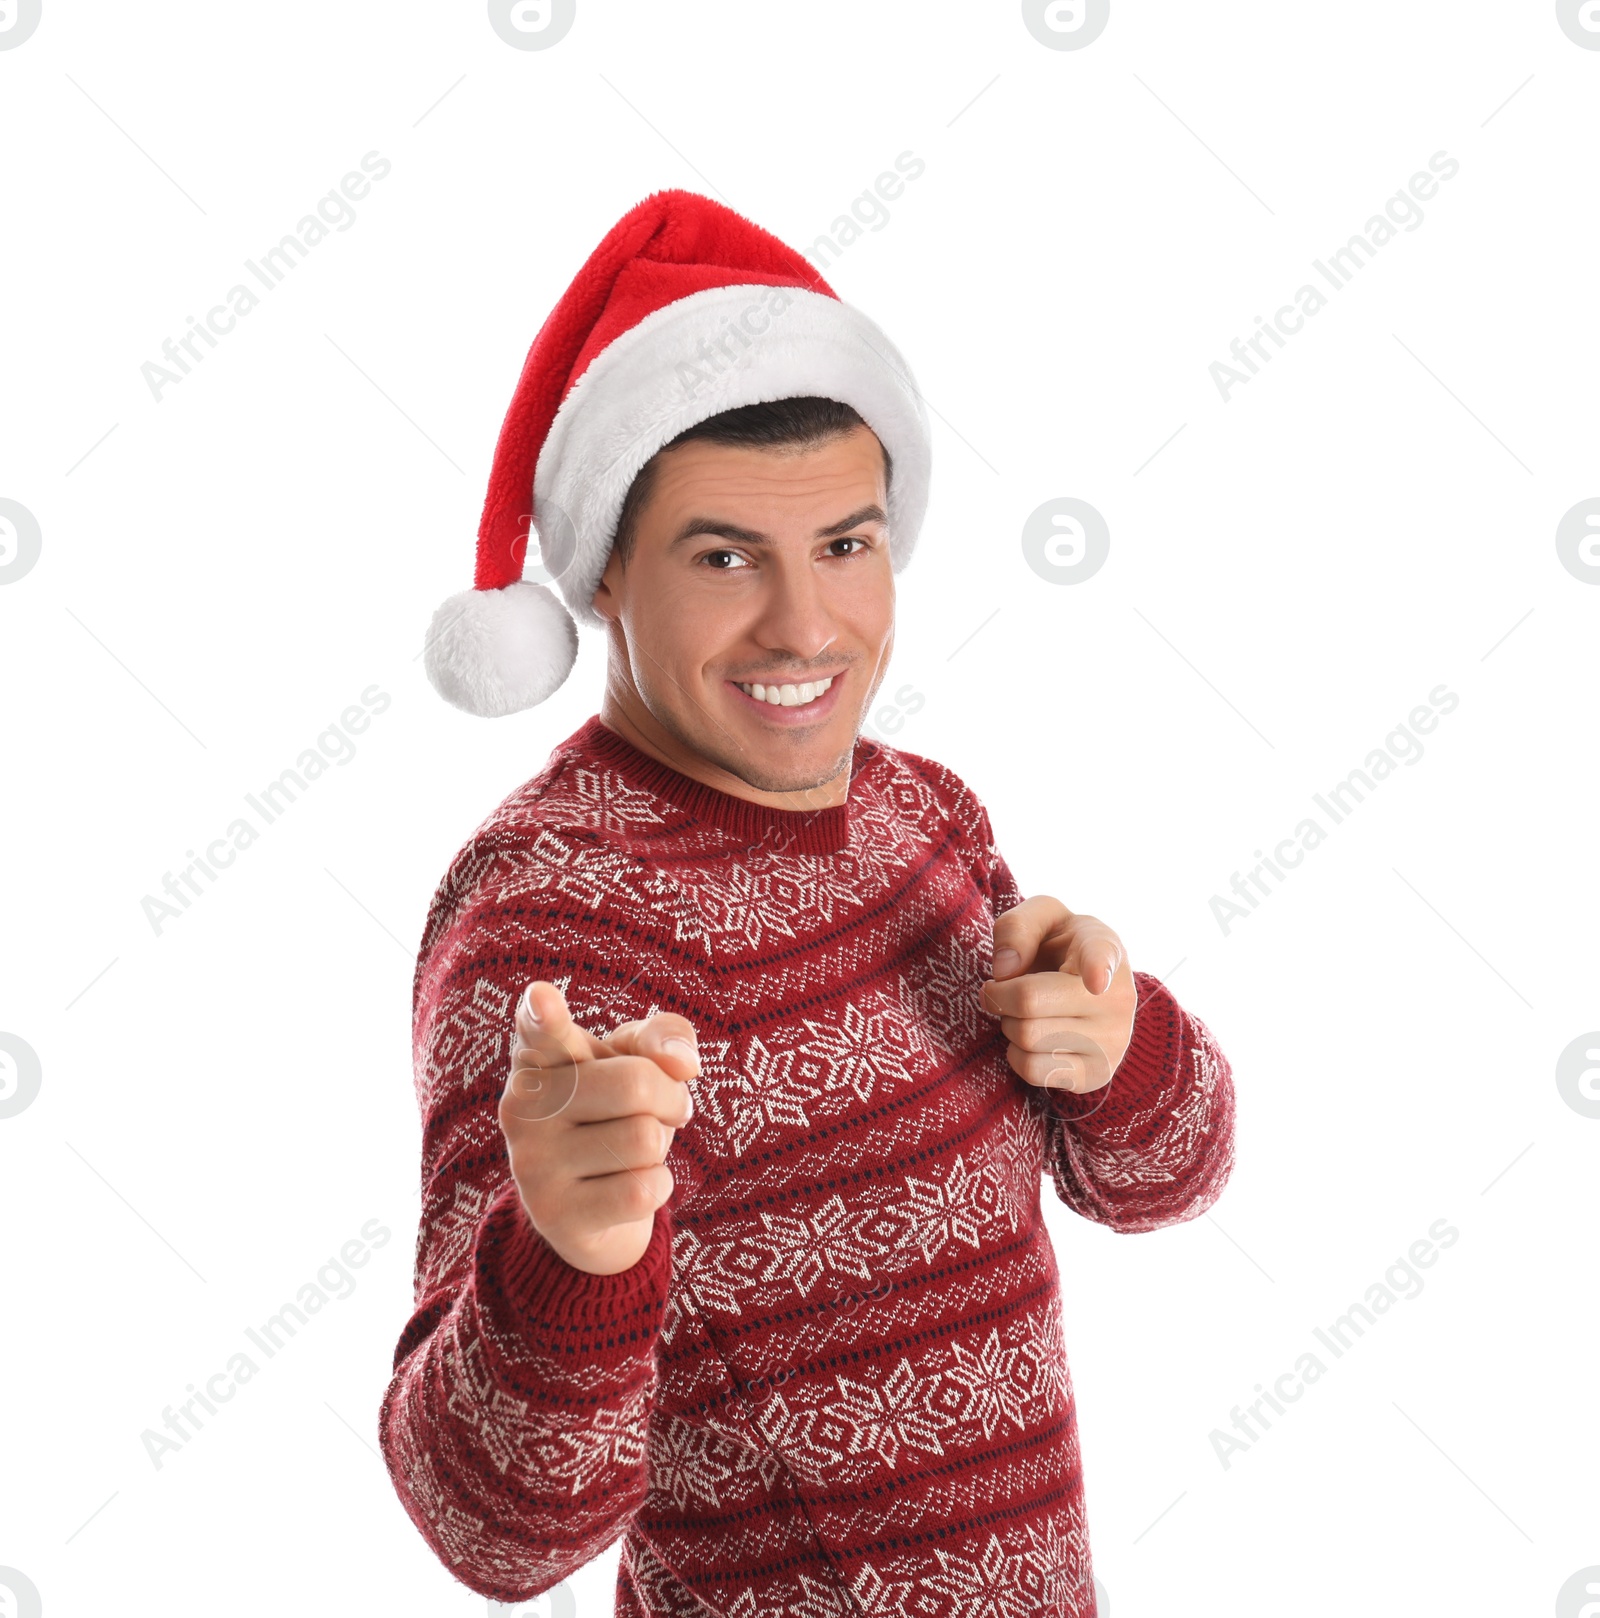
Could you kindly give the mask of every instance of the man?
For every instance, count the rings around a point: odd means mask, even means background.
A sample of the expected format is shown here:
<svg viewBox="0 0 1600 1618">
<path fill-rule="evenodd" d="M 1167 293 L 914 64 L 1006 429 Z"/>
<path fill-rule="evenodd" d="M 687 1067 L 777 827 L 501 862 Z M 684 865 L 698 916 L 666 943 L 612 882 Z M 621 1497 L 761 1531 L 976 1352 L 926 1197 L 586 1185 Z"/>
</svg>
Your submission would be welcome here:
<svg viewBox="0 0 1600 1618">
<path fill-rule="evenodd" d="M 415 1311 L 400 1339 L 380 1420 L 384 1456 L 405 1508 L 434 1552 L 472 1590 L 508 1602 L 544 1592 L 621 1536 L 619 1615 L 1096 1614 L 1077 1426 L 1041 1179 L 1083 1216 L 1128 1233 L 1194 1219 L 1219 1197 L 1232 1167 L 1234 1094 L 1228 1064 L 1208 1033 L 1097 919 L 1018 890 L 977 797 L 945 767 L 859 734 L 893 646 L 894 573 L 907 562 L 927 496 L 927 420 L 902 358 L 783 243 L 704 197 L 665 191 L 632 209 L 596 250 L 534 343 L 499 441 L 479 539 L 477 585 L 436 614 L 426 666 L 444 695 L 478 714 L 510 713 L 544 699 L 572 666 L 575 626 L 548 587 L 522 580 L 530 500 L 544 564 L 573 614 L 603 625 L 610 651 L 602 707 L 478 828 L 436 891 L 417 964 L 414 1028 L 424 1142 Z"/>
</svg>

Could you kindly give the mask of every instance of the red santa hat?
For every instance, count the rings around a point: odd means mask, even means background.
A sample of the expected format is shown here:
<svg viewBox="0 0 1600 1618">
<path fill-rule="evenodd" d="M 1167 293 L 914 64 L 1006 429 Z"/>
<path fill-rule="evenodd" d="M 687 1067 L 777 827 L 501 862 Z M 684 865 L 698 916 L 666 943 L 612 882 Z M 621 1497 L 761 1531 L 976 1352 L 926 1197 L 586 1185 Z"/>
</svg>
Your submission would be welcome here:
<svg viewBox="0 0 1600 1618">
<path fill-rule="evenodd" d="M 425 649 L 425 668 L 435 689 L 455 706 L 486 717 L 512 713 L 542 702 L 563 682 L 577 657 L 576 621 L 602 624 L 592 605 L 627 491 L 641 467 L 680 431 L 734 407 L 812 394 L 852 405 L 886 447 L 893 463 L 888 515 L 891 566 L 897 573 L 909 558 L 926 508 L 931 452 L 927 416 L 909 368 L 874 322 L 842 301 L 804 257 L 735 211 L 692 191 L 664 190 L 652 194 L 622 217 L 588 258 L 532 342 L 497 442 L 478 534 L 474 588 L 448 598 L 434 615 Z M 523 576 L 531 522 L 538 535 L 541 568 L 558 590 Z"/>
</svg>

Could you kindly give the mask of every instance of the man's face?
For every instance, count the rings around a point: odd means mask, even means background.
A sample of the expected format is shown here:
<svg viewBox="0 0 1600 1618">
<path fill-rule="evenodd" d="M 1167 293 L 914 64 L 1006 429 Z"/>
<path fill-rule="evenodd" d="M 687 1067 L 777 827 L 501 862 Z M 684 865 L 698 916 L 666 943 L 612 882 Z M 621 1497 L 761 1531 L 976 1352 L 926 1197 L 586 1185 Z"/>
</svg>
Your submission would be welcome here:
<svg viewBox="0 0 1600 1618">
<path fill-rule="evenodd" d="M 887 501 L 881 445 L 869 428 L 861 427 L 802 450 L 755 449 L 692 441 L 662 454 L 626 568 L 613 553 L 594 597 L 595 609 L 611 620 L 611 690 L 638 723 L 652 721 L 683 747 L 763 792 L 799 792 L 831 781 L 845 771 L 868 704 L 882 679 L 892 646 L 894 596 L 886 521 Z"/>
</svg>

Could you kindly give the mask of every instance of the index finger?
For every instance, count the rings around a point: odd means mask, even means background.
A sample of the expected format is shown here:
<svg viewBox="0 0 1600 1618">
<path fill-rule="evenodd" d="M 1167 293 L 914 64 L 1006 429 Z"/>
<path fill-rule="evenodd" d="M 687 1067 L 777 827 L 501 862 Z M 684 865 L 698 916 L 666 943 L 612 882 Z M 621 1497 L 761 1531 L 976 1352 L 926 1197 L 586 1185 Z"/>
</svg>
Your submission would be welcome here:
<svg viewBox="0 0 1600 1618">
<path fill-rule="evenodd" d="M 1076 916 L 1070 932 L 1066 956 L 1059 969 L 1063 972 L 1076 975 L 1094 995 L 1104 994 L 1110 987 L 1124 959 L 1125 951 L 1119 936 L 1104 923 L 1091 916 Z"/>
</svg>

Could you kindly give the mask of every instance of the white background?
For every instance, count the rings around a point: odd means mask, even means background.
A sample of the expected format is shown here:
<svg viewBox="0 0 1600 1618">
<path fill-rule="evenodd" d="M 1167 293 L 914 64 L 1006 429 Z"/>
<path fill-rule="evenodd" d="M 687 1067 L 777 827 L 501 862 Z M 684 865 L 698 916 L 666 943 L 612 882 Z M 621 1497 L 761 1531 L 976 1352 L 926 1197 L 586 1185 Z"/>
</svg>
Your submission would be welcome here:
<svg viewBox="0 0 1600 1618">
<path fill-rule="evenodd" d="M 1574 1572 L 1600 1562 L 1593 1225 L 1600 1122 L 1562 1099 L 1556 1058 L 1597 1026 L 1594 668 L 1600 593 L 1557 559 L 1561 515 L 1598 494 L 1595 192 L 1600 57 L 1563 34 L 1551 4 L 1114 4 L 1109 28 L 1087 49 L 1046 49 L 1011 4 L 768 6 L 587 0 L 557 47 L 515 50 L 478 5 L 45 4 L 38 32 L 0 57 L 4 318 L 0 352 L 0 491 L 39 521 L 40 561 L 0 591 L 6 782 L 0 1027 L 38 1052 L 41 1093 L 0 1125 L 0 1561 L 32 1579 L 51 1618 L 80 1613 L 464 1615 L 484 1611 L 414 1533 L 377 1456 L 376 1415 L 409 1304 L 419 1136 L 409 1057 L 411 969 L 431 889 L 471 829 L 598 705 L 603 660 L 589 631 L 569 683 L 541 709 L 490 722 L 435 697 L 416 654 L 436 602 L 466 585 L 494 440 L 529 341 L 583 259 L 628 206 L 669 185 L 713 194 L 805 251 L 907 150 L 927 169 L 824 274 L 893 336 L 935 412 L 933 503 L 901 592 L 896 658 L 883 687 L 924 699 L 886 739 L 948 763 L 982 795 L 1022 885 L 1103 917 L 1220 1039 L 1239 1091 L 1237 1170 L 1213 1213 L 1152 1235 L 1114 1236 L 1047 1199 L 1062 1268 L 1095 1563 L 1110 1614 L 1549 1613 Z M 393 164 L 357 212 L 157 403 L 140 371 L 373 150 Z M 1283 303 L 1439 151 L 1461 165 L 1424 212 L 1225 404 L 1207 369 Z M 374 1218 L 392 1237 L 328 1308 L 159 1469 L 140 1440 Z M 393 701 L 330 771 L 158 935 L 140 906 L 374 683 Z M 1224 1468 L 1211 1439 L 1442 1217 L 1460 1240 L 1268 1433 Z M 1460 704 L 1257 910 L 1224 932 L 1210 905 L 1443 683 Z M 1033 573 L 1020 546 L 1027 514 L 1062 495 L 1090 501 L 1110 524 L 1107 565 L 1066 588 Z M 611 1613 L 614 1549 L 571 1582 L 584 1618 Z"/>
</svg>

